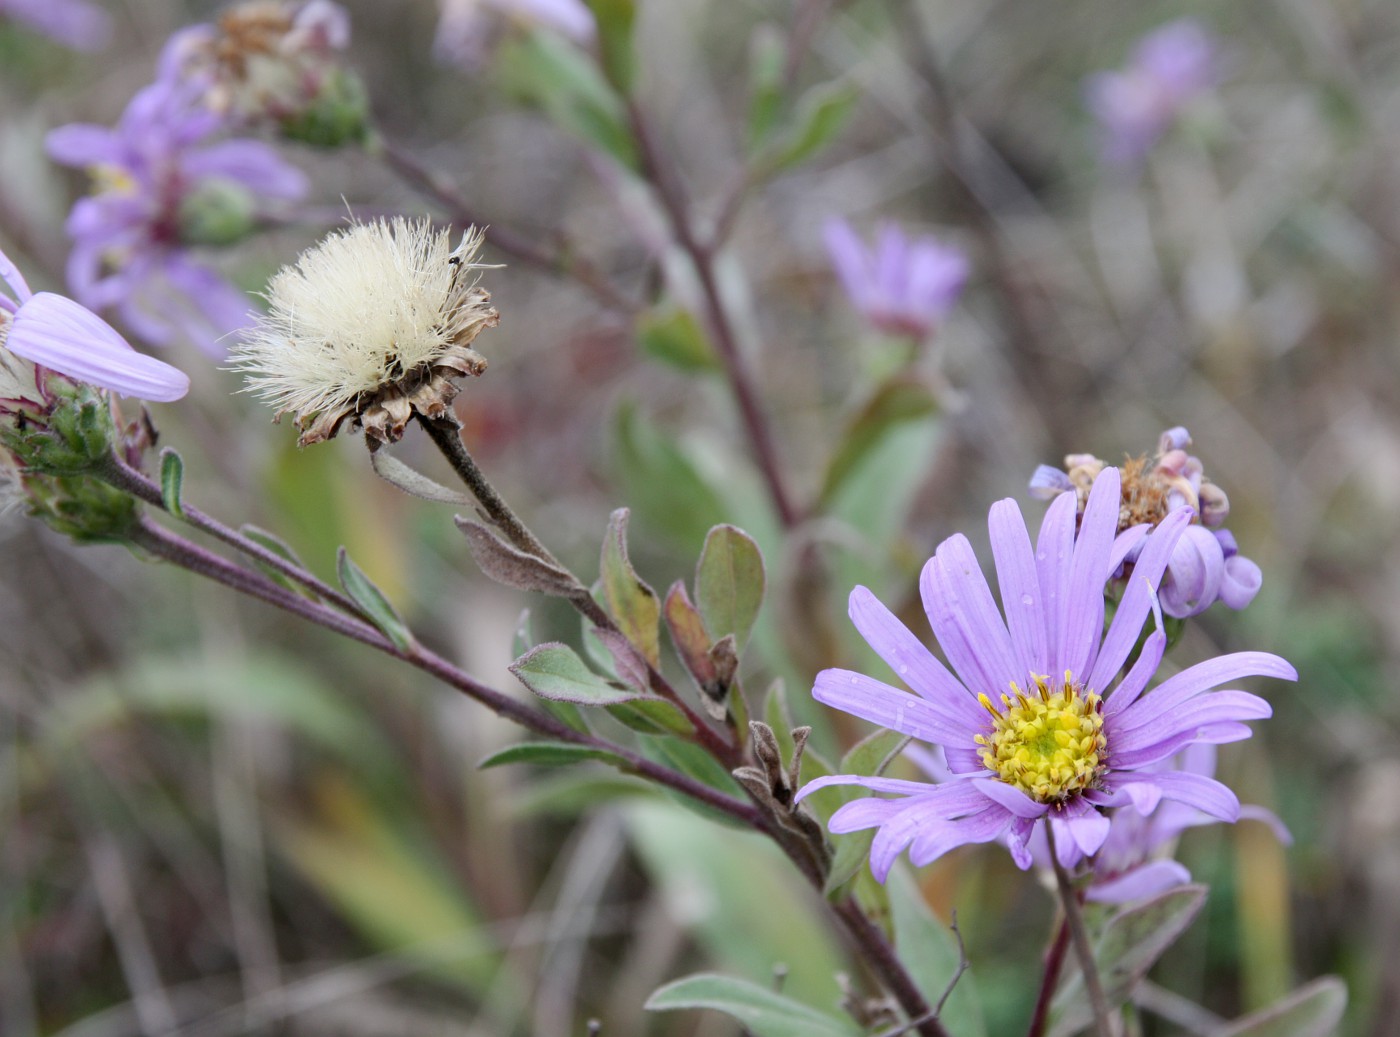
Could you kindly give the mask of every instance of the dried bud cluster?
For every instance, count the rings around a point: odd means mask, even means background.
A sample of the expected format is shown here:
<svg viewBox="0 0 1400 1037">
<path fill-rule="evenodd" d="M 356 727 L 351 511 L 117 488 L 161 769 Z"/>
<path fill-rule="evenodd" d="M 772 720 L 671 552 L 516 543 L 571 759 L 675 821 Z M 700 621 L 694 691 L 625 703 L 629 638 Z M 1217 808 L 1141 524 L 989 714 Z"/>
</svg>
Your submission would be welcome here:
<svg viewBox="0 0 1400 1037">
<path fill-rule="evenodd" d="M 432 419 L 450 416 L 458 377 L 483 373 L 487 361 L 469 346 L 482 330 L 499 324 L 499 315 L 473 274 L 483 235 L 469 231 L 454 250 L 448 231 L 434 231 L 429 222 L 396 218 L 337 231 L 275 275 L 268 287 L 269 312 L 234 351 L 235 368 L 245 373 L 250 389 L 277 408 L 278 415 L 294 413 L 302 446 L 334 437 L 347 418 L 362 426 L 372 447 L 397 441 L 415 412 Z"/>
</svg>

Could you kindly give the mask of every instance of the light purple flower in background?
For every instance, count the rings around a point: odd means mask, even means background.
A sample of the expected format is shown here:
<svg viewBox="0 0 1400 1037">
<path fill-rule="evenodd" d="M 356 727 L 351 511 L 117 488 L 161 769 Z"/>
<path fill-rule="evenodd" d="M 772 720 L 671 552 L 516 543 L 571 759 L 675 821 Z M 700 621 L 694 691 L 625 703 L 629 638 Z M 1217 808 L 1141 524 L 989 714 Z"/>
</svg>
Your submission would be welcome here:
<svg viewBox="0 0 1400 1037">
<path fill-rule="evenodd" d="M 1219 600 L 1236 611 L 1249 605 L 1263 584 L 1259 565 L 1239 554 L 1235 537 L 1221 526 L 1229 516 L 1230 503 L 1224 491 L 1206 477 L 1200 459 L 1185 452 L 1192 440 L 1185 427 L 1174 427 L 1161 434 L 1156 458 L 1150 464 L 1145 457 L 1127 462 L 1122 471 L 1122 505 L 1117 531 L 1128 537 L 1137 525 L 1155 526 L 1172 510 L 1186 505 L 1194 512 L 1193 523 L 1183 533 L 1170 560 L 1159 594 L 1163 612 L 1178 619 L 1199 614 Z M 1090 454 L 1075 454 L 1065 457 L 1065 470 L 1039 465 L 1028 484 L 1032 496 L 1047 500 L 1066 492 L 1076 497 L 1081 513 L 1096 477 L 1107 468 L 1104 461 Z M 1140 546 L 1124 553 L 1125 568 L 1114 576 L 1130 576 Z"/>
<path fill-rule="evenodd" d="M 543 27 L 551 29 L 580 45 L 590 45 L 596 36 L 596 22 L 591 11 L 583 0 L 441 0 L 441 13 L 433 48 L 434 54 L 441 62 L 471 71 L 479 68 L 504 32 L 512 26 L 523 28 Z"/>
<path fill-rule="evenodd" d="M 1122 903 L 1148 897 L 1191 881 L 1189 870 L 1166 854 L 1180 835 L 1190 828 L 1217 823 L 1218 819 L 1200 810 L 1180 802 L 1164 800 L 1146 816 L 1128 806 L 1111 812 L 1108 835 L 1092 862 L 1091 877 L 1085 898 L 1102 903 Z M 1198 743 L 1187 748 L 1179 756 L 1155 767 L 1210 777 L 1214 775 L 1216 750 L 1212 744 Z M 1292 840 L 1288 830 L 1270 810 L 1246 804 L 1239 811 L 1239 820 L 1256 820 L 1267 824 L 1281 843 L 1288 846 Z M 1048 844 L 1039 831 L 1032 836 L 1031 850 L 1037 864 L 1047 869 L 1051 867 Z"/>
<path fill-rule="evenodd" d="M 98 6 L 85 0 L 0 0 L 0 18 L 10 17 L 72 49 L 91 52 L 101 49 L 110 39 L 112 28 L 111 18 Z"/>
<path fill-rule="evenodd" d="M 11 295 L 0 292 L 0 413 L 28 403 L 42 405 L 46 402 L 43 369 L 122 394 L 162 402 L 178 399 L 188 391 L 189 377 L 170 365 L 136 352 L 114 329 L 75 301 L 48 292 L 33 293 L 17 267 L 0 252 L 0 278 L 8 284 Z"/>
<path fill-rule="evenodd" d="M 1131 165 L 1142 159 L 1189 102 L 1215 85 L 1219 79 L 1217 47 L 1213 39 L 1198 21 L 1189 18 L 1171 22 L 1144 36 L 1137 44 L 1123 70 L 1099 72 L 1087 78 L 1084 88 L 1086 103 L 1100 126 L 1105 160 L 1120 165 Z"/>
<path fill-rule="evenodd" d="M 884 223 L 873 248 L 868 248 L 844 220 L 834 219 L 826 224 L 824 235 L 831 261 L 852 304 L 877 328 L 889 334 L 924 338 L 940 325 L 960 295 L 969 273 L 968 261 L 960 251 L 929 236 L 910 239 L 895 224 Z"/>
<path fill-rule="evenodd" d="M 823 703 L 942 748 L 952 779 L 938 784 L 846 774 L 817 779 L 800 790 L 799 799 L 829 784 L 859 785 L 896 798 L 863 798 L 840 807 L 828 822 L 833 833 L 878 827 L 871 849 L 871 869 L 882 882 L 897 856 L 907 848 L 914 865 L 925 865 L 957 846 L 1004 839 L 1020 868 L 1031 866 L 1030 838 L 1041 822 L 1049 823 L 1060 860 L 1068 867 L 1100 851 L 1110 833 L 1109 808 L 1127 806 L 1146 816 L 1164 800 L 1180 802 L 1226 822 L 1240 816 L 1236 795 L 1212 778 L 1178 769 L 1152 769 L 1191 744 L 1239 741 L 1252 733 L 1244 722 L 1272 714 L 1265 700 L 1241 690 L 1211 690 L 1249 674 L 1296 679 L 1294 668 L 1276 655 L 1254 652 L 1226 655 L 1188 668 L 1147 691 L 1167 644 L 1160 625 L 1144 639 L 1136 659 L 1119 679 L 1155 602 L 1157 585 L 1192 512 L 1178 508 L 1150 533 L 1140 528 L 1131 541 L 1115 537 L 1120 498 L 1119 473 L 1110 467 L 1096 480 L 1077 532 L 1074 497 L 1065 493 L 1052 502 L 1033 548 L 1018 506 L 1009 498 L 992 506 L 988 527 L 1005 616 L 999 611 L 967 538 L 957 534 L 941 544 L 922 572 L 920 587 L 929 622 L 952 673 L 864 587 L 854 589 L 849 614 L 864 638 L 916 695 L 850 670 L 828 669 L 819 674 L 812 694 Z M 1141 545 L 1135 572 L 1105 634 L 1104 584 L 1129 547 Z"/>
<path fill-rule="evenodd" d="M 224 356 L 223 337 L 250 324 L 246 296 L 189 255 L 189 244 L 235 241 L 250 229 L 261 198 L 293 200 L 306 193 L 307 178 L 264 143 L 240 139 L 209 140 L 221 124 L 218 115 L 192 105 L 188 94 L 176 85 L 162 80 L 136 93 L 115 128 L 76 123 L 53 130 L 46 139 L 50 157 L 63 164 L 90 169 L 99 190 L 76 203 L 66 224 L 74 245 L 68 264 L 68 279 L 79 300 L 95 309 L 115 308 L 133 332 L 161 346 L 182 333 L 214 357 Z"/>
</svg>

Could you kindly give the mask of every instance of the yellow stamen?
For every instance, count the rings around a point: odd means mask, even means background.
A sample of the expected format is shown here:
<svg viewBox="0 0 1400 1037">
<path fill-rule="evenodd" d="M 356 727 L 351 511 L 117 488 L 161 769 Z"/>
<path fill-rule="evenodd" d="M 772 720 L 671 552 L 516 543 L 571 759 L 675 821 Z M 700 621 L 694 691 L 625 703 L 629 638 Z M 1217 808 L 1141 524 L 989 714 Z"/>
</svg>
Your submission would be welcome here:
<svg viewBox="0 0 1400 1037">
<path fill-rule="evenodd" d="M 1106 747 L 1099 696 L 1085 691 L 1067 670 L 1061 688 L 1051 690 L 1048 677 L 1034 676 L 1036 694 L 1028 697 L 1013 683 L 1014 700 L 1001 694 L 1003 710 L 995 710 L 989 697 L 982 693 L 977 698 L 993 716 L 992 734 L 976 736 L 982 762 L 1003 781 L 1017 787 L 1043 803 L 1061 803 L 1072 796 L 1095 786 L 1106 768 Z"/>
</svg>

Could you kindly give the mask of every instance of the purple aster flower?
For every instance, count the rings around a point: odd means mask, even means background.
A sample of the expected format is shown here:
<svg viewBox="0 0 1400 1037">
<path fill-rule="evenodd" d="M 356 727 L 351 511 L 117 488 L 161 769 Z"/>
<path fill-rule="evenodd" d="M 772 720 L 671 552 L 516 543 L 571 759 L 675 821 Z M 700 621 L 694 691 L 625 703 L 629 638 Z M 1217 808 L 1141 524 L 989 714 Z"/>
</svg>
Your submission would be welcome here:
<svg viewBox="0 0 1400 1037">
<path fill-rule="evenodd" d="M 1151 463 L 1144 457 L 1126 462 L 1122 471 L 1122 504 L 1118 526 L 1119 535 L 1128 536 L 1139 525 L 1155 526 L 1175 508 L 1186 506 L 1194 512 L 1193 524 L 1184 531 L 1170 560 L 1161 588 L 1161 606 L 1166 615 L 1184 619 L 1204 611 L 1218 600 L 1237 611 L 1251 603 L 1262 585 L 1262 574 L 1257 564 L 1240 554 L 1233 534 L 1220 527 L 1229 516 L 1229 497 L 1205 475 L 1200 459 L 1185 452 L 1192 440 L 1185 427 L 1174 427 L 1161 434 L 1156 457 Z M 1065 457 L 1065 471 L 1041 464 L 1028 484 L 1033 497 L 1051 499 L 1062 493 L 1073 493 L 1082 514 L 1091 486 L 1107 465 L 1092 454 L 1075 454 Z M 1139 546 L 1124 553 L 1125 569 L 1116 575 L 1126 578 L 1136 560 Z"/>
<path fill-rule="evenodd" d="M 1188 103 L 1218 82 L 1218 52 L 1212 37 L 1194 19 L 1182 19 L 1161 27 L 1139 40 L 1124 70 L 1095 73 L 1086 80 L 1084 93 L 1089 108 L 1101 127 L 1104 160 L 1120 165 L 1134 165 L 1149 151 Z"/>
<path fill-rule="evenodd" d="M 581 45 L 590 45 L 596 36 L 596 21 L 584 0 L 441 0 L 441 13 L 433 48 L 435 55 L 441 62 L 470 71 L 479 68 L 502 35 L 510 29 L 548 28 Z"/>
<path fill-rule="evenodd" d="M 957 846 L 1005 839 L 1016 864 L 1027 869 L 1033 861 L 1028 842 L 1041 821 L 1052 827 L 1059 856 L 1067 868 L 1100 851 L 1109 835 L 1108 808 L 1129 806 L 1147 815 L 1163 800 L 1180 802 L 1226 822 L 1239 817 L 1239 801 L 1226 786 L 1202 774 L 1152 768 L 1192 744 L 1230 742 L 1250 736 L 1245 721 L 1270 716 L 1270 705 L 1251 693 L 1213 688 L 1250 674 L 1297 679 L 1289 663 L 1269 653 L 1236 653 L 1191 666 L 1147 692 L 1167 643 L 1158 623 L 1123 674 L 1156 599 L 1156 589 L 1191 512 L 1178 508 L 1149 534 L 1141 528 L 1132 540 L 1114 537 L 1121 492 L 1117 469 L 1105 469 L 1096 480 L 1077 532 L 1074 497 L 1062 494 L 1049 507 L 1034 548 L 1016 502 L 1001 500 L 989 512 L 990 539 L 1005 614 L 999 611 L 968 540 L 959 534 L 944 541 L 922 571 L 920 587 L 929 623 L 952 668 L 952 673 L 863 586 L 850 597 L 850 617 L 866 640 L 917 694 L 910 694 L 852 670 L 828 669 L 818 675 L 813 692 L 818 701 L 941 747 L 952 778 L 940 784 L 847 774 L 818 779 L 803 787 L 800 798 L 833 783 L 860 785 L 896 798 L 863 798 L 840 807 L 828 822 L 833 833 L 878 827 L 871 849 L 871 869 L 881 881 L 906 847 L 914 864 L 925 865 Z M 1137 564 L 1106 633 L 1103 587 L 1129 547 L 1141 544 Z"/>
<path fill-rule="evenodd" d="M 33 293 L 18 269 L 0 252 L 0 276 L 8 285 L 12 296 L 0 292 L 0 413 L 30 404 L 43 405 L 49 402 L 46 386 L 46 370 L 126 395 L 162 402 L 181 398 L 189 388 L 189 378 L 170 365 L 136 352 L 113 328 L 74 301 L 48 292 Z"/>
<path fill-rule="evenodd" d="M 109 40 L 112 29 L 111 19 L 100 7 L 85 0 L 0 0 L 0 16 L 9 16 L 64 45 L 75 50 L 94 51 L 101 49 Z"/>
<path fill-rule="evenodd" d="M 66 225 L 75 244 L 68 263 L 68 279 L 79 300 L 96 310 L 114 307 L 132 330 L 153 343 L 166 344 L 180 332 L 216 358 L 224 355 L 221 338 L 250 324 L 246 296 L 190 257 L 187 246 L 198 243 L 221 244 L 237 240 L 251 229 L 260 198 L 297 199 L 306 192 L 306 177 L 265 143 L 249 140 L 209 140 L 220 124 L 219 116 L 194 106 L 187 91 L 161 80 L 135 95 L 115 128 L 73 123 L 50 132 L 47 149 L 58 163 L 90 169 L 99 190 L 75 204 Z"/>
<path fill-rule="evenodd" d="M 845 221 L 832 219 L 825 226 L 825 238 L 829 256 L 853 305 L 876 327 L 889 334 L 923 338 L 937 328 L 955 303 L 967 279 L 969 268 L 963 253 L 930 237 L 908 238 L 895 224 L 883 224 L 875 245 L 869 250 Z"/>
<path fill-rule="evenodd" d="M 289 137 L 321 146 L 334 146 L 362 138 L 368 127 L 367 99 L 359 80 L 341 62 L 350 39 L 350 18 L 344 8 L 330 0 L 313 0 L 303 3 L 250 0 L 226 10 L 216 22 L 188 26 L 168 39 L 158 63 L 158 79 L 186 86 L 201 106 L 222 116 L 231 127 L 247 127 L 270 124 Z"/>
</svg>

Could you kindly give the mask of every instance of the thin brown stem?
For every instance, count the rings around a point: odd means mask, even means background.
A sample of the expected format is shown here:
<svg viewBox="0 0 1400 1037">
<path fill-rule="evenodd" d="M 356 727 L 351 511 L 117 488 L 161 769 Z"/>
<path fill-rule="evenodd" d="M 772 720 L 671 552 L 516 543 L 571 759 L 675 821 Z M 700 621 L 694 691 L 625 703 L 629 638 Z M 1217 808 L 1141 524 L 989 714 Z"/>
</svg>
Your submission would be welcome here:
<svg viewBox="0 0 1400 1037">
<path fill-rule="evenodd" d="M 762 830 L 767 821 L 754 804 L 742 802 L 654 762 L 629 749 L 575 729 L 476 680 L 434 652 L 416 643 L 401 649 L 372 626 L 289 591 L 258 573 L 241 568 L 143 517 L 133 534 L 133 542 L 153 555 L 371 647 L 419 669 L 537 735 L 598 750 L 622 761 L 624 769 L 673 789 L 735 818 L 745 825 Z"/>
<path fill-rule="evenodd" d="M 948 1031 L 933 1014 L 927 1001 L 910 976 L 882 931 L 864 912 L 853 898 L 847 898 L 833 907 L 845 931 L 861 950 L 865 961 L 879 976 L 911 1020 L 922 1020 L 915 1024 L 916 1031 L 923 1037 L 949 1037 Z"/>
<path fill-rule="evenodd" d="M 695 231 L 684 192 L 672 169 L 664 162 L 644 113 L 634 99 L 628 98 L 628 113 L 643 172 L 650 183 L 665 213 L 677 240 L 690 259 L 700 281 L 707 320 L 728 381 L 758 465 L 781 523 L 788 528 L 796 526 L 802 517 L 787 489 L 771 433 L 750 373 L 745 365 L 729 313 L 721 295 L 715 273 L 713 249 L 700 241 Z"/>
<path fill-rule="evenodd" d="M 542 246 L 524 234 L 492 222 L 476 211 L 448 180 L 423 165 L 414 157 L 388 139 L 381 136 L 377 150 L 387 166 L 410 186 L 435 202 L 445 210 L 453 222 L 464 229 L 470 225 L 482 228 L 487 242 L 502 252 L 534 267 L 571 279 L 587 290 L 602 304 L 611 310 L 630 315 L 640 311 L 640 305 L 621 291 L 594 265 L 574 254 L 567 242 L 553 250 Z"/>
<path fill-rule="evenodd" d="M 1048 846 L 1055 873 L 1064 916 L 1089 995 L 1099 1037 L 1116 1037 L 1116 1031 L 1093 953 L 1078 897 L 1066 868 L 1059 860 L 1053 826 L 1047 818 L 1045 825 Z"/>
</svg>

